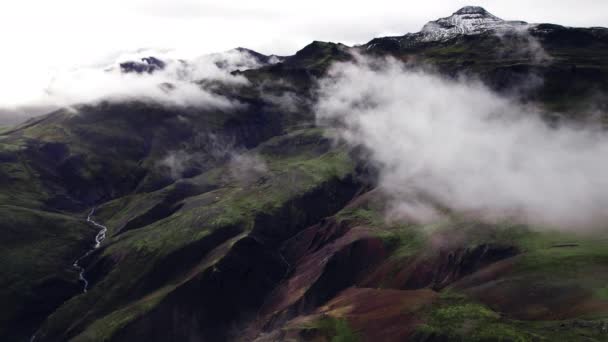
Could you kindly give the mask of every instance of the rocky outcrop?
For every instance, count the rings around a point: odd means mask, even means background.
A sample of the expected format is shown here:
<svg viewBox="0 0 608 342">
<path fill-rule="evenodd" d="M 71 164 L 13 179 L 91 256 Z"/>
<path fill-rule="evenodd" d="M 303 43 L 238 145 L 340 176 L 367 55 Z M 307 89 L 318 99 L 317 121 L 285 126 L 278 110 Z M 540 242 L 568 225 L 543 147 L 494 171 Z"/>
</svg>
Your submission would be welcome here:
<svg viewBox="0 0 608 342">
<path fill-rule="evenodd" d="M 166 63 L 155 57 L 151 56 L 149 57 L 141 58 L 141 61 L 130 61 L 124 62 L 119 64 L 120 68 L 123 73 L 135 73 L 139 74 L 146 73 L 151 74 L 157 71 L 162 70 L 166 67 Z"/>
</svg>

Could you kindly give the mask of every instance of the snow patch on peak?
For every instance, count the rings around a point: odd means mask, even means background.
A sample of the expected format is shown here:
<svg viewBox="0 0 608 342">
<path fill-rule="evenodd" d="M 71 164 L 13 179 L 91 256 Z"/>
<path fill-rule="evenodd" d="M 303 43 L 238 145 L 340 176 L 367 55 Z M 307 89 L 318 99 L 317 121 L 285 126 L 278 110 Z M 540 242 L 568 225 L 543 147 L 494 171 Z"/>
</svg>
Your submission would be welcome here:
<svg viewBox="0 0 608 342">
<path fill-rule="evenodd" d="M 423 28 L 421 32 L 421 41 L 439 41 L 448 40 L 460 35 L 469 35 L 478 34 L 490 31 L 503 32 L 520 29 L 527 28 L 528 24 L 521 21 L 506 21 L 493 15 L 481 7 L 475 6 L 467 6 L 459 10 L 449 17 L 443 18 L 427 23 Z"/>
</svg>

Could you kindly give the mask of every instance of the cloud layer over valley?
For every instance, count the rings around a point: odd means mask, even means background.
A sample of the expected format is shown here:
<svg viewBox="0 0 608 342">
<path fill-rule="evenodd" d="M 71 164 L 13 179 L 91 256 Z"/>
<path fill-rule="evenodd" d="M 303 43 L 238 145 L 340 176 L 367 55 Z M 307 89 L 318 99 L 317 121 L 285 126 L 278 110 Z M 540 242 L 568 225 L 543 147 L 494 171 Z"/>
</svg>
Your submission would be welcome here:
<svg viewBox="0 0 608 342">
<path fill-rule="evenodd" d="M 380 188 L 392 198 L 389 210 L 390 216 L 428 223 L 438 218 L 445 209 L 462 214 L 468 214 L 488 220 L 511 219 L 537 225 L 549 225 L 564 228 L 590 228 L 608 219 L 608 160 L 608 137 L 602 132 L 588 128 L 568 127 L 551 128 L 542 120 L 538 111 L 496 95 L 478 82 L 467 80 L 448 80 L 428 72 L 408 69 L 395 60 L 373 60 L 359 57 L 355 63 L 336 64 L 327 78 L 320 83 L 321 96 L 317 108 L 317 120 L 325 126 L 338 127 L 338 136 L 352 145 L 364 147 L 380 174 Z"/>
</svg>

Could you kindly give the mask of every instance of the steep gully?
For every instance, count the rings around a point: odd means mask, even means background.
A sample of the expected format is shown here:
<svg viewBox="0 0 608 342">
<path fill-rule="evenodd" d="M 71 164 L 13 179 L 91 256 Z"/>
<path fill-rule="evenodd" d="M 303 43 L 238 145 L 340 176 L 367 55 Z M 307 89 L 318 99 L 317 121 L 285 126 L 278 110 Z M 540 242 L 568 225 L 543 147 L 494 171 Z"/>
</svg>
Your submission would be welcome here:
<svg viewBox="0 0 608 342">
<path fill-rule="evenodd" d="M 83 293 L 86 293 L 88 289 L 89 283 L 85 276 L 85 268 L 78 263 L 90 255 L 97 249 L 101 246 L 102 241 L 106 238 L 107 227 L 97 222 L 93 218 L 95 211 L 93 207 L 87 217 L 86 221 L 95 227 L 99 229 L 99 230 L 95 237 L 95 243 L 92 248 L 80 257 L 74 261 L 73 266 L 75 268 L 79 271 L 79 279 L 83 284 Z M 30 342 L 35 341 L 36 337 L 36 333 L 30 338 Z"/>
</svg>

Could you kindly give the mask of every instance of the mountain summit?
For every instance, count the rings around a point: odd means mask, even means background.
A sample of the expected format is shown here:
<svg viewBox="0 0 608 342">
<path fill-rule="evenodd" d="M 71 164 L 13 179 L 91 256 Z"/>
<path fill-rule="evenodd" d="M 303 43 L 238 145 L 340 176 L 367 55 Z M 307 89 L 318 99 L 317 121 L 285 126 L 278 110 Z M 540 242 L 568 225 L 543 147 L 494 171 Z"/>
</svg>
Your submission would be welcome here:
<svg viewBox="0 0 608 342">
<path fill-rule="evenodd" d="M 404 48 L 410 48 L 415 47 L 429 43 L 442 43 L 463 36 L 479 35 L 487 33 L 496 33 L 501 34 L 511 32 L 523 32 L 527 30 L 533 30 L 539 26 L 536 24 L 529 24 L 523 21 L 510 21 L 504 20 L 492 14 L 482 7 L 476 6 L 465 6 L 454 13 L 450 16 L 431 21 L 424 25 L 420 32 L 410 33 L 401 36 L 377 38 L 364 45 L 366 49 L 373 49 L 378 48 L 395 51 Z"/>
<path fill-rule="evenodd" d="M 487 15 L 492 16 L 489 12 L 482 7 L 478 6 L 465 6 L 459 10 L 454 13 L 454 15 L 472 14 Z"/>
<path fill-rule="evenodd" d="M 465 6 L 448 17 L 429 22 L 425 25 L 420 33 L 422 34 L 421 41 L 440 41 L 450 39 L 458 35 L 464 35 L 477 34 L 489 31 L 508 31 L 516 29 L 522 29 L 528 26 L 527 22 L 519 21 L 506 21 L 493 15 L 481 7 L 475 6 Z"/>
</svg>

